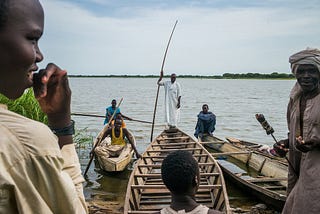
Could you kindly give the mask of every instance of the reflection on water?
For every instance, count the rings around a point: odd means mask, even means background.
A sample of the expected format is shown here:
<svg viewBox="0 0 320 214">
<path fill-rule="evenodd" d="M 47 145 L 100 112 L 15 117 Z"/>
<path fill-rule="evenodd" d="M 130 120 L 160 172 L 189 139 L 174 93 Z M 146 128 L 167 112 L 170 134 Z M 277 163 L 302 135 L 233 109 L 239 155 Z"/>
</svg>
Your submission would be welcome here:
<svg viewBox="0 0 320 214">
<path fill-rule="evenodd" d="M 290 90 L 294 84 L 294 80 L 223 80 L 201 79 L 181 79 L 178 76 L 177 81 L 182 85 L 181 116 L 179 127 L 188 134 L 193 135 L 197 115 L 201 109 L 203 103 L 207 103 L 209 107 L 217 116 L 215 135 L 221 138 L 233 137 L 262 144 L 273 145 L 273 139 L 267 135 L 255 118 L 255 113 L 263 113 L 268 121 L 275 131 L 274 135 L 278 139 L 283 139 L 287 137 L 286 114 L 286 108 Z M 106 107 L 110 105 L 112 99 L 125 98 L 120 108 L 123 114 L 138 120 L 152 121 L 157 87 L 157 78 L 70 78 L 70 85 L 73 93 L 72 100 L 72 111 L 79 113 L 104 115 Z M 115 175 L 102 173 L 93 163 L 88 171 L 85 189 L 86 198 L 90 199 L 96 194 L 103 193 L 108 199 L 123 201 L 130 170 Z M 132 131 L 136 138 L 138 151 L 143 152 L 150 142 L 151 125 L 132 121 L 126 121 L 128 129 Z M 77 129 L 86 128 L 91 136 L 96 136 L 103 125 L 103 118 L 73 116 Z M 160 90 L 153 139 L 164 129 L 164 93 L 162 87 Z M 81 161 L 83 171 L 88 163 L 88 149 L 82 151 Z"/>
</svg>

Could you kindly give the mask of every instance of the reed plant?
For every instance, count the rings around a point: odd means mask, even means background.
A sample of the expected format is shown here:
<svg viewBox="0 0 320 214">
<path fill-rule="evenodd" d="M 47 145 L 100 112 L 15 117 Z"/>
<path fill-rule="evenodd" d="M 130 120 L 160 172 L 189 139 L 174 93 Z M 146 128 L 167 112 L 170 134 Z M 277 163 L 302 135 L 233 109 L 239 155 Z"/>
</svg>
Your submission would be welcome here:
<svg viewBox="0 0 320 214">
<path fill-rule="evenodd" d="M 4 95 L 0 94 L 0 103 L 5 104 L 7 105 L 9 110 L 24 116 L 31 119 L 47 124 L 48 124 L 48 120 L 46 114 L 44 114 L 40 107 L 39 103 L 37 101 L 34 96 L 32 87 L 31 89 L 27 89 L 21 97 L 15 100 L 11 100 L 4 96 Z"/>
<path fill-rule="evenodd" d="M 31 89 L 27 89 L 21 97 L 15 100 L 11 100 L 4 96 L 5 95 L 0 94 L 0 103 L 5 104 L 7 105 L 9 110 L 14 112 L 31 119 L 41 122 L 45 124 L 48 124 L 48 120 L 46 114 L 44 114 L 40 107 L 40 106 L 33 94 L 33 89 L 29 88 Z M 88 133 L 86 128 L 82 129 L 76 129 L 76 132 L 74 136 L 74 142 L 75 142 L 78 149 L 82 148 L 86 148 L 91 145 L 93 138 Z"/>
</svg>

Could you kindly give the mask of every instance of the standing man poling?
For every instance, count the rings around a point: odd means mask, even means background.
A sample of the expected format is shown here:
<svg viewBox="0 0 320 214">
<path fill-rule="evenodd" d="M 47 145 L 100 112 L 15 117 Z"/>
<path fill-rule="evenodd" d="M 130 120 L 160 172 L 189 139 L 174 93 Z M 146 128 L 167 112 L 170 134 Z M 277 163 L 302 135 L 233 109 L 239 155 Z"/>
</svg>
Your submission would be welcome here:
<svg viewBox="0 0 320 214">
<path fill-rule="evenodd" d="M 157 84 L 161 86 L 164 86 L 165 92 L 165 121 L 169 128 L 173 128 L 176 127 L 178 122 L 180 118 L 180 113 L 181 89 L 180 85 L 176 80 L 176 74 L 171 74 L 171 80 L 169 81 L 161 82 L 161 81 L 163 77 L 163 71 L 161 71 L 159 80 L 158 80 Z"/>
<path fill-rule="evenodd" d="M 289 158 L 290 164 L 288 176 L 288 195 L 283 212 L 284 214 L 303 213 L 313 214 L 320 213 L 320 204 L 318 201 L 320 197 L 320 107 L 320 89 L 319 85 L 320 75 L 320 50 L 316 49 L 308 49 L 299 52 L 291 56 L 289 60 L 291 64 L 292 73 L 296 76 L 297 82 L 291 92 L 287 112 L 287 119 L 289 132 L 288 139 L 280 141 L 273 146 L 279 155 L 285 156 L 287 151 L 289 151 Z"/>
</svg>

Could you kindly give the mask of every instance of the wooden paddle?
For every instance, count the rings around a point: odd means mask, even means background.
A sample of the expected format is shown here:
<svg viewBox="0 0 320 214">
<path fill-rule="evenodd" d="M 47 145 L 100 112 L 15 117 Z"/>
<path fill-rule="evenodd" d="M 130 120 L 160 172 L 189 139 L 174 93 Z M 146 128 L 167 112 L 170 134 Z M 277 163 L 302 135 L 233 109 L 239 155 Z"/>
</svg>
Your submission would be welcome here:
<svg viewBox="0 0 320 214">
<path fill-rule="evenodd" d="M 163 75 L 163 71 L 166 58 L 168 50 L 171 40 L 173 34 L 177 24 L 178 20 L 176 20 L 176 21 L 173 28 L 169 38 L 169 40 L 167 44 L 163 60 L 161 68 L 160 74 L 161 76 L 161 72 Z M 154 109 L 152 125 L 151 133 L 150 142 L 152 142 L 153 138 L 154 125 L 155 121 L 156 110 L 157 106 L 159 91 L 160 85 L 158 84 L 156 97 Z"/>
<path fill-rule="evenodd" d="M 91 155 L 90 159 L 87 165 L 85 172 L 84 171 L 84 176 L 86 175 L 89 169 L 91 164 L 94 157 L 94 152 L 95 148 L 99 145 L 102 139 L 104 133 L 109 127 L 113 118 L 115 115 L 117 111 L 117 110 L 121 104 L 123 100 L 123 99 L 122 97 L 116 108 L 110 119 L 106 125 L 105 125 L 103 129 L 97 137 L 95 141 L 95 143 L 93 147 L 93 148 L 90 153 Z"/>
<path fill-rule="evenodd" d="M 106 116 L 92 114 L 76 113 L 71 113 L 71 115 L 80 116 L 95 117 L 107 118 L 106 117 Z M 132 119 L 129 121 L 134 121 L 144 123 L 152 124 L 152 122 L 142 120 Z M 123 119 L 125 119 L 124 117 Z"/>
</svg>

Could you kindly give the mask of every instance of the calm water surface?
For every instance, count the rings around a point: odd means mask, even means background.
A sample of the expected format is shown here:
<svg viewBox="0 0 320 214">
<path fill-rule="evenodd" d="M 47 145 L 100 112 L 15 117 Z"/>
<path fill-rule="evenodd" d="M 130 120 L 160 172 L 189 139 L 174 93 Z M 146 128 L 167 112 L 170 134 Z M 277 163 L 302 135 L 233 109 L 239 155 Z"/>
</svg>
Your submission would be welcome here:
<svg viewBox="0 0 320 214">
<path fill-rule="evenodd" d="M 268 121 L 275 131 L 274 136 L 278 139 L 286 138 L 287 133 L 286 118 L 286 109 L 289 93 L 295 82 L 294 80 L 224 80 L 202 79 L 185 79 L 177 77 L 177 81 L 182 85 L 181 116 L 179 128 L 193 136 L 196 121 L 196 117 L 204 103 L 209 104 L 209 110 L 216 114 L 217 120 L 215 135 L 221 138 L 234 137 L 245 140 L 270 145 L 274 143 L 272 137 L 267 135 L 255 118 L 255 113 L 263 113 Z M 120 107 L 123 114 L 138 120 L 152 121 L 157 87 L 157 78 L 70 78 L 70 84 L 73 92 L 72 101 L 72 112 L 104 115 L 106 107 L 110 105 L 112 99 L 124 99 Z M 93 164 L 88 173 L 85 190 L 88 200 L 96 193 L 103 193 L 108 199 L 123 202 L 128 178 L 130 170 L 115 175 L 102 173 Z M 142 153 L 150 142 L 151 125 L 132 121 L 126 121 L 128 127 L 136 137 L 138 151 Z M 90 135 L 95 136 L 103 126 L 103 118 L 72 116 L 76 123 L 77 128 L 87 128 Z M 161 86 L 159 96 L 155 124 L 154 138 L 164 129 L 164 92 Z M 81 157 L 82 167 L 85 168 L 88 161 L 88 151 L 82 151 Z"/>
</svg>

